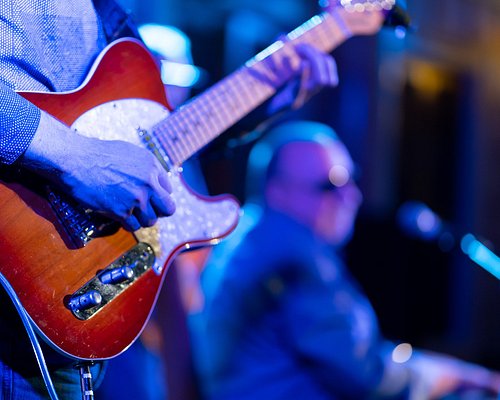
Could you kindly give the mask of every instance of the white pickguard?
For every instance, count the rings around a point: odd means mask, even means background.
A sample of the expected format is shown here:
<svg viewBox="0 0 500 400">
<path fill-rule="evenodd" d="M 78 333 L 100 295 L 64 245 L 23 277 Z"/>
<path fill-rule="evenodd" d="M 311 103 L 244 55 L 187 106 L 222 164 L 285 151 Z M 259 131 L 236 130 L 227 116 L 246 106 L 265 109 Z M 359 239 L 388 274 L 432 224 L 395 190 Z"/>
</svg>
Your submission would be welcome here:
<svg viewBox="0 0 500 400">
<path fill-rule="evenodd" d="M 239 205 L 233 198 L 213 199 L 200 197 L 187 188 L 182 178 L 180 169 L 175 169 L 170 172 L 170 179 L 173 189 L 172 195 L 176 204 L 176 211 L 172 216 L 159 219 L 156 225 L 150 228 L 142 228 L 134 233 L 138 241 L 149 243 L 155 251 L 156 255 L 155 270 L 159 273 L 175 252 L 190 247 L 190 243 L 209 242 L 214 242 L 226 235 L 236 226 L 239 215 Z M 169 115 L 169 110 L 160 104 L 153 101 L 142 99 L 125 99 L 102 104 L 84 113 L 73 123 L 72 128 L 77 130 L 80 134 L 105 140 L 121 140 L 145 147 L 138 133 L 139 128 L 147 130 Z"/>
</svg>

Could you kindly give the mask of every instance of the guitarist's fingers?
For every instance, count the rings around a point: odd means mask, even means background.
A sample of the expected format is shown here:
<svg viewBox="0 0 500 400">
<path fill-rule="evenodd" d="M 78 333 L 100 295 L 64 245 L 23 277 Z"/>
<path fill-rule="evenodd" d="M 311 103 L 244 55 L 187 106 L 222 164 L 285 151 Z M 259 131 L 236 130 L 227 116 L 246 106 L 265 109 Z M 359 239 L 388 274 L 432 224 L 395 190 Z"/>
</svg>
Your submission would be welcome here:
<svg viewBox="0 0 500 400">
<path fill-rule="evenodd" d="M 141 226 L 139 222 L 135 216 L 133 215 L 132 215 L 123 220 L 122 223 L 123 227 L 128 231 L 133 232 L 141 228 Z"/>
<path fill-rule="evenodd" d="M 172 186 L 169 179 L 167 171 L 160 165 L 162 164 L 159 165 L 160 171 L 158 175 L 158 179 L 159 185 L 169 193 L 173 192 L 172 191 Z"/>
<path fill-rule="evenodd" d="M 327 84 L 330 86 L 334 87 L 338 85 L 339 81 L 337 66 L 335 59 L 332 57 L 327 57 L 326 60 L 326 65 L 328 73 L 328 80 Z"/>
<path fill-rule="evenodd" d="M 297 109 L 303 106 L 308 99 L 312 96 L 312 94 L 309 87 L 308 88 L 309 81 L 310 69 L 308 65 L 304 65 L 302 69 L 301 76 L 299 83 L 298 91 L 294 100 L 292 104 L 292 109 Z"/>
<path fill-rule="evenodd" d="M 138 207 L 134 208 L 133 215 L 139 223 L 141 227 L 148 227 L 153 226 L 156 222 L 158 217 L 151 203 L 149 201 L 146 205 L 144 210 Z"/>
<path fill-rule="evenodd" d="M 151 195 L 150 202 L 152 209 L 153 213 L 158 216 L 167 216 L 171 215 L 175 212 L 176 206 L 174 201 L 170 194 L 164 190 L 157 190 Z"/>
<path fill-rule="evenodd" d="M 175 210 L 175 203 L 173 199 L 170 194 L 172 193 L 172 186 L 167 172 L 158 162 L 160 170 L 157 177 L 157 184 L 153 184 L 153 190 L 150 197 L 150 201 L 152 206 L 151 212 L 156 214 L 159 216 L 168 216 L 173 214 Z"/>
<path fill-rule="evenodd" d="M 309 88 L 314 90 L 323 86 L 335 86 L 338 84 L 338 80 L 336 64 L 332 56 L 320 51 L 312 46 L 305 44 L 300 44 L 296 46 L 297 53 L 302 59 L 304 64 L 310 68 L 310 74 L 306 83 Z"/>
<path fill-rule="evenodd" d="M 142 227 L 148 227 L 152 226 L 156 223 L 159 216 L 165 216 L 172 215 L 175 210 L 175 203 L 168 193 L 163 191 L 164 195 L 162 196 L 157 192 L 152 194 L 151 199 L 142 207 L 137 206 L 133 209 L 132 214 L 123 220 L 123 225 L 127 231 L 135 231 Z"/>
</svg>

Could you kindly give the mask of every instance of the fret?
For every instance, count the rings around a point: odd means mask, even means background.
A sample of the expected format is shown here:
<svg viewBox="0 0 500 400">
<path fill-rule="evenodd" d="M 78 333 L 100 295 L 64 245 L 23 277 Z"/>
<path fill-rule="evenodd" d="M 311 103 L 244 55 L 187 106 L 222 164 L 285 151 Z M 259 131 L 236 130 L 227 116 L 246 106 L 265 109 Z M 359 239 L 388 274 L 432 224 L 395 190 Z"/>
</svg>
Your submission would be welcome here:
<svg viewBox="0 0 500 400">
<path fill-rule="evenodd" d="M 276 83 L 275 75 L 265 63 L 262 61 L 251 66 L 246 72 L 247 87 L 251 91 L 252 95 L 251 102 L 255 105 L 261 104 L 265 100 L 271 97 L 276 91 Z"/>
<path fill-rule="evenodd" d="M 207 143 L 204 138 L 208 135 L 206 132 L 210 132 L 211 129 L 208 124 L 206 124 L 199 114 L 198 110 L 194 106 L 191 113 L 189 113 L 189 117 L 192 122 L 194 130 L 193 135 L 196 141 L 196 147 L 192 148 L 194 154 L 200 149 Z"/>
<path fill-rule="evenodd" d="M 228 121 L 227 114 L 225 111 L 223 102 L 224 98 L 223 91 L 223 84 L 218 84 L 213 93 L 212 100 L 212 105 L 215 112 L 218 118 L 220 123 L 219 128 L 220 131 L 224 131 L 227 125 Z"/>
<path fill-rule="evenodd" d="M 166 145 L 168 144 L 166 140 L 164 135 L 158 130 L 153 129 L 151 133 L 154 138 L 154 139 L 164 152 L 166 152 L 167 156 L 170 157 L 170 146 Z"/>
<path fill-rule="evenodd" d="M 234 113 L 241 109 L 244 105 L 239 97 L 239 93 L 236 93 L 235 88 L 233 84 L 235 80 L 228 80 L 227 85 L 226 92 L 229 97 L 229 101 L 228 103 Z"/>
<path fill-rule="evenodd" d="M 239 74 L 233 74 L 232 79 L 228 79 L 224 81 L 220 93 L 220 105 L 226 109 L 226 117 L 231 118 L 226 121 L 231 124 L 242 117 L 241 111 L 245 107 L 247 103 L 237 102 L 236 95 L 233 84 Z"/>
<path fill-rule="evenodd" d="M 206 119 L 213 125 L 213 129 L 206 131 L 203 137 L 203 143 L 205 144 L 209 142 L 210 138 L 210 132 L 221 132 L 222 123 L 221 119 L 216 110 L 213 98 L 210 102 L 206 102 L 201 103 L 202 105 L 202 112 Z"/>
<path fill-rule="evenodd" d="M 227 110 L 229 113 L 234 114 L 237 112 L 238 108 L 235 104 L 234 102 L 232 90 L 230 83 L 230 81 L 226 82 L 224 82 L 224 85 L 222 85 L 219 91 L 219 94 L 218 99 L 220 100 L 219 105 Z"/>
<path fill-rule="evenodd" d="M 173 114 L 171 119 L 170 117 L 167 124 L 163 125 L 167 128 L 164 131 L 166 136 L 169 140 L 172 150 L 173 154 L 172 155 L 172 159 L 179 160 L 183 160 L 185 152 L 182 145 L 182 139 L 179 133 L 179 123 L 178 118 L 175 118 Z"/>
<path fill-rule="evenodd" d="M 239 70 L 234 75 L 234 79 L 229 81 L 229 85 L 232 89 L 234 96 L 238 101 L 238 105 L 237 109 L 243 109 L 246 105 L 249 99 L 249 97 L 245 89 L 245 86 L 240 83 L 241 78 L 242 74 Z"/>
<path fill-rule="evenodd" d="M 236 120 L 235 114 L 237 113 L 237 110 L 232 112 L 228 107 L 227 104 L 230 100 L 228 100 L 227 93 L 227 86 L 226 81 L 222 81 L 214 92 L 213 101 L 214 105 L 216 105 L 216 110 L 220 113 L 218 114 L 221 123 L 220 128 L 223 132 L 229 125 L 230 127 L 231 122 Z"/>
<path fill-rule="evenodd" d="M 326 13 L 328 14 L 324 14 L 324 20 L 323 26 L 326 31 L 326 36 L 331 39 L 325 42 L 323 50 L 329 52 L 336 48 L 339 44 L 347 39 L 351 36 L 351 33 L 345 30 L 347 29 L 343 22 L 339 21 L 330 14 Z"/>
<path fill-rule="evenodd" d="M 220 82 L 214 86 L 210 90 L 210 96 L 205 99 L 205 108 L 206 114 L 213 122 L 215 126 L 216 130 L 220 130 L 224 123 L 223 117 L 221 113 L 219 113 L 219 108 L 216 103 L 217 102 L 217 98 Z"/>
<path fill-rule="evenodd" d="M 200 144 L 198 138 L 198 131 L 194 131 L 198 125 L 195 121 L 195 116 L 193 116 L 193 112 L 190 110 L 192 112 L 186 112 L 181 115 L 184 116 L 183 121 L 184 126 L 183 130 L 184 134 L 186 147 L 188 148 L 189 152 L 192 152 L 199 148 Z"/>
<path fill-rule="evenodd" d="M 165 121 L 161 121 L 154 129 L 155 133 L 164 138 L 159 142 L 168 148 L 167 152 L 176 165 L 184 161 L 235 123 L 272 96 L 286 79 L 276 75 L 276 66 L 280 66 L 286 58 L 292 70 L 296 70 L 299 66 L 301 59 L 295 52 L 293 48 L 298 43 L 308 43 L 323 51 L 329 52 L 346 39 L 351 36 L 344 23 L 339 16 L 335 17 L 328 13 L 323 13 L 314 17 L 288 34 L 286 41 L 277 41 L 251 59 L 243 66 L 205 92 L 192 100 L 172 113 Z"/>
<path fill-rule="evenodd" d="M 239 112 L 239 117 L 246 115 L 250 111 L 258 104 L 262 102 L 266 98 L 260 92 L 259 86 L 262 85 L 262 82 L 254 80 L 247 67 L 241 67 L 235 74 L 234 79 L 230 83 L 233 89 L 241 99 L 240 106 L 237 111 Z"/>
<path fill-rule="evenodd" d="M 326 51 L 331 40 L 331 38 L 328 34 L 326 30 L 327 28 L 326 27 L 327 23 L 325 22 L 316 27 L 315 29 L 308 32 L 307 35 L 310 35 L 312 39 L 311 40 L 315 45 L 317 48 Z"/>
<path fill-rule="evenodd" d="M 203 134 L 203 132 L 206 128 L 202 124 L 201 118 L 197 113 L 194 107 L 188 111 L 186 114 L 188 120 L 191 127 L 190 138 L 191 139 L 190 143 L 192 146 L 191 151 L 195 152 L 205 144 L 201 142 L 201 137 Z"/>
<path fill-rule="evenodd" d="M 186 122 L 183 117 L 186 114 L 181 114 L 183 115 L 179 115 L 178 122 L 179 122 L 176 131 L 179 138 L 180 147 L 181 151 L 182 158 L 185 158 L 189 153 L 190 155 L 189 136 L 189 129 L 185 122 Z"/>
<path fill-rule="evenodd" d="M 240 109 L 245 109 L 248 105 L 252 98 L 252 97 L 248 91 L 247 85 L 247 81 L 245 80 L 245 76 L 246 70 L 241 69 L 236 72 L 234 79 L 231 82 L 232 85 L 236 90 L 242 101 Z"/>
<path fill-rule="evenodd" d="M 203 128 L 203 131 L 209 131 L 216 130 L 215 125 L 211 118 L 207 118 L 207 113 L 206 108 L 204 105 L 205 99 L 200 97 L 197 101 L 193 101 L 193 103 L 189 103 L 186 105 L 188 112 L 196 115 L 201 127 Z M 200 142 L 200 145 L 204 145 L 206 143 L 202 138 L 198 137 L 198 141 Z"/>
<path fill-rule="evenodd" d="M 215 130 L 214 126 L 209 119 L 204 118 L 203 110 L 199 107 L 190 107 L 188 113 L 195 116 L 196 118 L 198 129 L 197 136 L 197 140 L 199 144 L 199 149 L 203 147 L 207 143 L 206 138 L 208 132 Z"/>
<path fill-rule="evenodd" d="M 162 149 L 168 156 L 171 160 L 178 159 L 173 142 L 171 141 L 167 132 L 167 125 L 158 125 L 152 129 L 152 133 L 155 137 L 159 144 L 161 145 Z"/>
<path fill-rule="evenodd" d="M 175 136 L 175 142 L 179 151 L 179 155 L 183 161 L 189 152 L 188 147 L 186 143 L 186 139 L 185 132 L 186 130 L 183 124 L 183 114 L 173 114 L 170 123 L 172 127 L 172 131 L 174 132 Z"/>
<path fill-rule="evenodd" d="M 232 125 L 237 121 L 243 116 L 247 114 L 249 110 L 249 102 L 235 104 L 235 100 L 233 100 L 229 94 L 233 92 L 228 84 L 228 89 L 224 92 L 223 97 L 220 98 L 221 106 L 226 109 L 226 129 Z"/>
<path fill-rule="evenodd" d="M 204 99 L 197 104 L 201 107 L 199 107 L 200 114 L 209 126 L 204 130 L 199 138 L 202 145 L 202 147 L 209 142 L 211 137 L 210 132 L 220 132 L 220 120 L 215 113 L 214 108 L 212 103 L 208 104 Z"/>
<path fill-rule="evenodd" d="M 206 142 L 204 138 L 207 132 L 218 129 L 219 123 L 217 116 L 214 111 L 214 106 L 207 100 L 209 99 L 201 98 L 196 101 L 188 104 L 184 112 L 191 115 L 195 115 L 200 125 L 203 129 L 198 133 L 197 137 L 197 141 L 203 146 Z M 204 128 L 201 124 L 204 123 Z"/>
</svg>

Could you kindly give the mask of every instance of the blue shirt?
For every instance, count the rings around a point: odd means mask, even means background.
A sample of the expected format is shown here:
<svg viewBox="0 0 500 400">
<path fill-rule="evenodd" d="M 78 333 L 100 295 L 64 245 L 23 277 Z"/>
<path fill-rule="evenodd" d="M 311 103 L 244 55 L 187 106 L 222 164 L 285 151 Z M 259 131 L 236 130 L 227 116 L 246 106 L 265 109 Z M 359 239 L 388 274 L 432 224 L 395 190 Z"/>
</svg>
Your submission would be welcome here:
<svg viewBox="0 0 500 400">
<path fill-rule="evenodd" d="M 205 269 L 205 279 L 214 267 L 223 271 L 219 284 L 212 295 L 207 297 L 207 305 L 203 314 L 194 317 L 191 325 L 195 342 L 195 352 L 204 388 L 209 398 L 221 400 L 240 399 L 358 399 L 367 398 L 378 386 L 384 371 L 384 359 L 387 343 L 380 333 L 375 313 L 369 302 L 343 264 L 328 245 L 319 240 L 306 228 L 287 217 L 267 209 L 258 223 L 235 248 L 224 256 L 215 258 Z"/>
<path fill-rule="evenodd" d="M 38 126 L 41 111 L 13 91 L 65 91 L 74 89 L 80 85 L 86 76 L 95 58 L 106 45 L 106 39 L 100 22 L 91 0 L 11 0 L 0 2 L 0 163 L 9 164 L 15 161 L 29 146 Z"/>
</svg>

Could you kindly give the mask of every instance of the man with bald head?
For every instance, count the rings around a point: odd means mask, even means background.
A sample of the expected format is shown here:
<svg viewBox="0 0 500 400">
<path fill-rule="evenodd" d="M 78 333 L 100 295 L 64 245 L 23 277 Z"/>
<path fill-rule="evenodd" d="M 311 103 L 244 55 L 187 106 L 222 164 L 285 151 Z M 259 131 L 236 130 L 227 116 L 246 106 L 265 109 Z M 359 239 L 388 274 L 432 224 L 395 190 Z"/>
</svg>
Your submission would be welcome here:
<svg viewBox="0 0 500 400">
<path fill-rule="evenodd" d="M 338 140 L 334 139 L 333 132 L 329 128 L 318 123 L 306 122 L 294 122 L 283 126 L 273 132 L 275 137 L 282 133 L 286 141 L 288 129 L 316 130 L 314 140 L 297 139 L 280 145 L 275 154 L 269 169 L 265 189 L 265 201 L 269 208 L 285 215 L 308 228 L 316 235 L 329 243 L 337 246 L 343 244 L 350 236 L 362 196 L 356 184 L 352 179 L 354 165 L 344 145 Z"/>
<path fill-rule="evenodd" d="M 223 274 L 213 299 L 206 308 L 206 363 L 203 373 L 209 398 L 230 399 L 332 398 L 332 394 L 348 398 L 361 398 L 380 383 L 383 372 L 375 314 L 335 253 L 350 238 L 362 196 L 353 178 L 354 164 L 346 148 L 329 126 L 311 121 L 291 121 L 272 128 L 251 151 L 248 168 L 249 201 L 261 203 L 262 215 L 233 252 L 229 253 L 223 267 Z M 220 251 L 213 259 L 220 262 Z"/>
<path fill-rule="evenodd" d="M 244 217 L 241 224 L 245 233 L 238 232 L 216 251 L 204 272 L 205 287 L 212 286 L 212 293 L 206 290 L 207 304 L 193 331 L 198 364 L 206 398 L 219 400 L 232 399 L 342 399 L 407 398 L 423 400 L 438 397 L 455 387 L 464 375 L 463 365 L 442 356 L 414 355 L 411 361 L 400 363 L 393 361 L 394 344 L 382 338 L 374 310 L 337 253 L 352 235 L 355 219 L 362 200 L 361 192 L 353 179 L 355 172 L 354 164 L 346 148 L 329 126 L 311 121 L 291 121 L 272 128 L 250 152 L 248 170 L 248 203 L 258 203 L 259 207 L 244 207 L 256 218 L 250 225 Z M 489 383 L 488 372 L 481 368 L 471 367 L 469 376 L 476 384 L 484 378 Z M 219 274 L 217 285 L 206 280 Z"/>
</svg>

